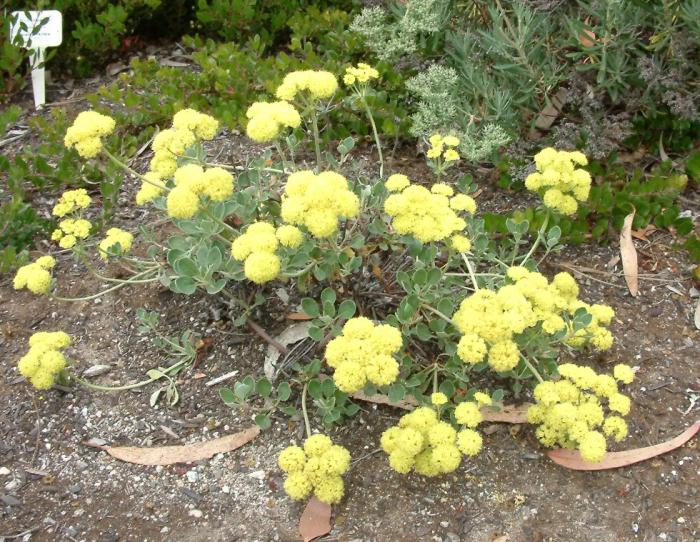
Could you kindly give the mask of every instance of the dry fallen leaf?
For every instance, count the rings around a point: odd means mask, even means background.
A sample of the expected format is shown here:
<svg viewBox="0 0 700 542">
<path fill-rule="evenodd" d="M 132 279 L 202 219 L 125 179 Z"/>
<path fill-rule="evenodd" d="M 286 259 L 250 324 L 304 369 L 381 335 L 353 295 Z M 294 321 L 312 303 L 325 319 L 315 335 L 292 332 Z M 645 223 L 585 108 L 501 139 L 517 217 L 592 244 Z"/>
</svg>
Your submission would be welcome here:
<svg viewBox="0 0 700 542">
<path fill-rule="evenodd" d="M 504 405 L 500 402 L 495 405 L 501 408 L 497 411 L 493 410 L 489 407 L 483 407 L 481 411 L 484 421 L 489 422 L 511 423 L 516 424 L 527 423 L 527 411 L 531 404 L 529 403 L 524 403 L 517 405 Z M 388 396 L 382 394 L 366 395 L 361 392 L 351 394 L 351 398 L 363 401 L 378 404 L 382 404 L 405 410 L 412 410 L 418 406 L 418 402 L 411 396 L 406 396 L 403 400 L 396 402 L 391 401 Z"/>
<path fill-rule="evenodd" d="M 307 504 L 301 517 L 299 523 L 299 531 L 304 541 L 307 542 L 324 535 L 328 534 L 331 530 L 330 520 L 331 516 L 331 506 L 318 500 L 316 497 L 312 497 Z"/>
<path fill-rule="evenodd" d="M 608 452 L 602 462 L 590 463 L 583 460 L 577 450 L 557 449 L 548 452 L 548 456 L 556 463 L 570 469 L 588 471 L 609 469 L 622 467 L 649 459 L 668 452 L 680 447 L 693 437 L 700 428 L 700 421 L 698 421 L 676 437 L 665 442 L 652 446 L 619 452 Z"/>
<path fill-rule="evenodd" d="M 102 446 L 99 447 L 115 458 L 127 462 L 144 465 L 167 465 L 177 463 L 187 463 L 210 458 L 216 454 L 228 452 L 237 449 L 253 439 L 261 432 L 259 426 L 253 426 L 241 432 L 223 437 L 199 443 L 179 446 L 152 447 Z"/>
<path fill-rule="evenodd" d="M 579 41 L 581 45 L 588 48 L 593 47 L 598 40 L 595 33 L 589 29 L 583 29 L 583 32 L 579 36 Z"/>
<path fill-rule="evenodd" d="M 305 339 L 308 337 L 308 331 L 311 326 L 311 322 L 307 321 L 293 323 L 275 338 L 276 342 L 285 347 Z M 266 356 L 264 362 L 264 374 L 270 381 L 274 381 L 277 376 L 277 364 L 282 353 L 270 343 L 267 348 Z"/>
<path fill-rule="evenodd" d="M 631 230 L 631 234 L 633 238 L 638 239 L 642 241 L 649 242 L 649 240 L 647 236 L 656 231 L 658 231 L 656 227 L 650 224 L 645 227 L 637 230 Z"/>
<path fill-rule="evenodd" d="M 301 312 L 293 312 L 286 315 L 286 319 L 303 321 L 312 320 L 313 318 L 305 313 Z"/>
<path fill-rule="evenodd" d="M 354 399 L 377 404 L 382 404 L 405 410 L 411 410 L 418 406 L 417 401 L 411 396 L 406 396 L 403 400 L 396 402 L 391 401 L 388 396 L 381 394 L 366 395 L 361 392 L 356 392 L 350 396 Z"/>
<path fill-rule="evenodd" d="M 549 130 L 559 115 L 566 102 L 567 96 L 567 91 L 562 87 L 553 97 L 552 95 L 550 102 L 544 107 L 535 120 L 535 127 L 540 130 Z"/>
<path fill-rule="evenodd" d="M 500 410 L 494 411 L 487 407 L 480 409 L 485 422 L 495 422 L 517 424 L 522 424 L 527 423 L 527 411 L 530 406 L 532 406 L 531 403 L 522 403 L 515 405 L 500 405 Z"/>
<path fill-rule="evenodd" d="M 633 242 L 631 233 L 632 223 L 636 212 L 634 211 L 625 217 L 622 229 L 620 233 L 620 252 L 625 280 L 631 295 L 636 297 L 639 293 L 638 286 L 638 262 L 636 249 Z"/>
</svg>

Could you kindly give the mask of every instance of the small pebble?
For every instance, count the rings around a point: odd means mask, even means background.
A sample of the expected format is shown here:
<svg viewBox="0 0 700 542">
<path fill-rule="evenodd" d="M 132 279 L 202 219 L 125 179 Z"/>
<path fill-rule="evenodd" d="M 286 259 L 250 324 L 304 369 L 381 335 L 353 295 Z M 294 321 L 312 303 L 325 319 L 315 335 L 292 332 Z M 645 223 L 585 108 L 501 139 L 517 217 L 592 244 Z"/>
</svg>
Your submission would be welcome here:
<svg viewBox="0 0 700 542">
<path fill-rule="evenodd" d="M 265 471 L 263 470 L 257 470 L 259 471 L 254 471 L 248 474 L 248 476 L 259 480 L 263 480 L 265 477 Z"/>
<path fill-rule="evenodd" d="M 200 518 L 203 516 L 203 512 L 201 510 L 197 509 L 193 509 L 189 511 L 188 515 L 195 518 Z"/>
</svg>

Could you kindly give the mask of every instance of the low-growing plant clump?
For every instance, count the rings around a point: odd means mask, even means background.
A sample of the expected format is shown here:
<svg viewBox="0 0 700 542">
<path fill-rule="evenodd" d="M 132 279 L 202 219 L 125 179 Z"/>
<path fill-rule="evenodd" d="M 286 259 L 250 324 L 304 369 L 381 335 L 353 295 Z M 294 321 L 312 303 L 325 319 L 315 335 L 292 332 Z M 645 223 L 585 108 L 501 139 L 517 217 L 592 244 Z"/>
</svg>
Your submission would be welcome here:
<svg viewBox="0 0 700 542">
<path fill-rule="evenodd" d="M 585 461 L 601 461 L 611 439 L 617 442 L 626 436 L 630 399 L 620 389 L 633 381 L 633 369 L 619 363 L 609 376 L 586 366 L 559 361 L 585 350 L 604 352 L 612 346 L 613 307 L 583 301 L 576 280 L 566 272 L 548 278 L 538 268 L 547 255 L 560 249 L 561 230 L 554 219 L 574 213 L 588 198 L 592 185 L 584 153 L 544 148 L 533 157 L 537 170 L 525 183 L 542 197 L 543 220 L 531 240 L 528 221 L 507 220 L 508 236 L 494 236 L 479 213 L 470 182 L 452 183 L 444 173 L 460 159 L 460 136 L 450 132 L 430 134 L 428 161 L 435 178 L 411 179 L 399 170 L 385 171 L 382 143 L 367 96 L 381 83 L 380 73 L 366 63 L 346 68 L 340 85 L 336 74 L 318 69 L 288 72 L 270 98 L 250 104 L 247 113 L 247 136 L 266 145 L 260 156 L 239 167 L 216 162 L 207 154 L 205 143 L 215 137 L 220 125 L 215 118 L 187 107 L 176 112 L 169 127 L 153 138 L 149 171 L 137 172 L 128 165 L 110 137 L 119 126 L 110 116 L 89 110 L 79 114 L 63 140 L 86 163 L 109 164 L 142 182 L 135 203 L 152 206 L 175 230 L 166 240 L 155 242 L 155 225 L 141 224 L 137 233 L 110 227 L 103 238 L 83 214 L 94 203 L 84 190 L 66 190 L 52 210 L 58 222 L 51 239 L 111 287 L 77 299 L 64 297 L 54 258 L 45 255 L 18 269 L 13 287 L 65 301 L 89 300 L 125 287 L 157 283 L 186 296 L 200 290 L 223 301 L 235 312 L 234 326 L 250 322 L 256 308 L 270 306 L 274 284 L 283 283 L 300 298 L 299 305 L 310 321 L 308 336 L 319 344 L 308 355 L 276 369 L 271 377 L 248 376 L 219 392 L 226 405 L 255 410 L 255 421 L 265 429 L 278 414 L 303 417 L 307 437 L 302 447 L 292 445 L 279 455 L 279 467 L 287 473 L 285 489 L 292 499 L 303 499 L 313 493 L 322 502 L 337 503 L 346 491 L 342 477 L 350 465 L 350 452 L 312 429 L 318 425 L 329 431 L 358 413 L 358 395 L 384 394 L 394 402 L 410 397 L 418 406 L 383 433 L 380 444 L 395 472 L 435 476 L 451 472 L 480 451 L 483 443 L 478 428 L 487 410 L 500 408 L 505 397 L 535 396 L 528 416 L 542 445 L 578 449 Z M 72 383 L 105 390 L 77 375 L 67 350 L 71 340 L 64 332 L 36 333 L 18 369 L 39 390 Z M 373 135 L 378 159 L 367 172 L 341 174 L 356 140 L 351 137 L 328 150 L 322 138 L 330 109 L 352 108 L 359 104 Z M 113 389 L 129 389 L 164 379 L 169 383 L 150 397 L 154 403 L 164 390 L 171 405 L 179 398 L 173 376 L 193 363 L 191 334 L 172 340 L 157 334 L 154 316 L 142 311 L 138 314 L 144 331 L 156 333 L 160 348 L 169 348 L 181 357 L 173 366 L 149 370 L 147 380 Z M 132 273 L 128 278 L 106 276 L 92 264 L 94 255 L 105 261 L 117 261 Z M 314 163 L 298 158 L 306 148 Z M 292 145 L 291 132 L 300 136 Z"/>
</svg>

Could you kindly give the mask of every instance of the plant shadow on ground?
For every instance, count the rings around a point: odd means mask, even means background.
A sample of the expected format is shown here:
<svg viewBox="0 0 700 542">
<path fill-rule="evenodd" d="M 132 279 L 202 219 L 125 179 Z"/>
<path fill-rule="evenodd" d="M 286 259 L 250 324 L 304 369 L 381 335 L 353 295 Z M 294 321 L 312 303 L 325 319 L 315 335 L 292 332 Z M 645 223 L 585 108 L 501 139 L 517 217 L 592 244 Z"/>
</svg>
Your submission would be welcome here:
<svg viewBox="0 0 700 542">
<path fill-rule="evenodd" d="M 155 285 L 128 288 L 95 301 L 66 305 L 13 290 L 8 276 L 0 279 L 0 436 L 1 465 L 10 471 L 0 477 L 2 537 L 30 531 L 34 540 L 297 540 L 296 524 L 304 506 L 286 498 L 275 456 L 292 440 L 303 440 L 303 423 L 273 418 L 272 428 L 239 450 L 190 465 L 147 467 L 119 462 L 82 442 L 98 437 L 110 443 L 146 446 L 198 442 L 252 426 L 251 413 L 229 410 L 216 395 L 220 385 L 206 386 L 210 379 L 237 369 L 236 379 L 250 373 L 261 375 L 266 345 L 256 336 L 232 327 L 224 306 L 203 295 L 177 296 Z M 385 455 L 376 451 L 380 434 L 402 414 L 395 409 L 362 403 L 362 413 L 331 433 L 335 441 L 351 449 L 355 461 L 346 478 L 348 490 L 345 499 L 334 507 L 334 528 L 329 540 L 400 540 L 489 541 L 506 534 L 511 541 L 560 540 L 697 540 L 698 454 L 695 441 L 672 453 L 632 467 L 595 473 L 570 472 L 550 462 L 528 426 L 495 425 L 486 429 L 484 452 L 450 475 L 433 479 L 399 475 L 389 468 Z M 671 249 L 667 233 L 656 231 L 641 252 L 641 268 L 652 270 L 655 281 L 642 280 L 642 297 L 630 298 L 621 276 L 577 275 L 586 299 L 612 305 L 618 314 L 610 327 L 618 342 L 604 357 L 584 359 L 587 364 L 606 369 L 621 361 L 640 368 L 631 391 L 633 406 L 626 448 L 650 445 L 675 436 L 695 420 L 690 398 L 700 386 L 697 374 L 698 332 L 692 326 L 692 299 L 666 289 L 666 284 L 685 294 L 690 263 L 683 254 Z M 139 306 L 162 313 L 164 331 L 174 334 L 188 328 L 212 341 L 194 369 L 180 375 L 181 402 L 174 407 L 148 407 L 150 388 L 117 394 L 91 393 L 83 390 L 35 392 L 16 374 L 15 365 L 33 331 L 64 329 L 77 339 L 72 351 L 82 370 L 93 364 L 111 365 L 111 370 L 96 380 L 107 385 L 136 378 L 161 362 L 148 338 L 137 335 L 135 313 Z M 617 251 L 614 247 L 578 246 L 566 249 L 543 270 L 549 277 L 565 267 L 604 270 Z M 102 286 L 66 258 L 59 258 L 57 278 L 66 294 L 79 295 L 95 292 Z M 480 208 L 502 214 L 522 205 L 522 195 L 510 196 L 495 189 L 488 179 L 477 179 L 482 190 L 478 197 Z M 133 208 L 134 180 L 126 180 L 116 224 L 132 231 L 155 216 Z M 298 295 L 287 304 L 280 300 L 272 311 L 254 316 L 273 336 L 290 324 L 284 315 L 297 309 Z M 224 158 L 238 159 L 251 147 L 241 138 L 224 135 L 216 141 Z M 423 172 L 412 151 L 403 149 L 390 168 L 420 178 Z M 375 166 L 370 155 L 358 157 L 365 167 Z"/>
</svg>

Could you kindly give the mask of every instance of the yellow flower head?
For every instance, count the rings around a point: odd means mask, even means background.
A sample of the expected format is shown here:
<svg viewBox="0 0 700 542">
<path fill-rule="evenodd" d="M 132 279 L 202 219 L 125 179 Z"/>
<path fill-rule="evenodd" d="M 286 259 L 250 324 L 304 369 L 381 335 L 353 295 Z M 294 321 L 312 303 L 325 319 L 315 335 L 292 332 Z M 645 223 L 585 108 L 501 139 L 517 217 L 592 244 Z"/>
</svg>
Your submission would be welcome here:
<svg viewBox="0 0 700 542">
<path fill-rule="evenodd" d="M 479 406 L 476 402 L 467 401 L 458 404 L 455 410 L 455 419 L 458 424 L 464 425 L 472 429 L 478 426 L 478 425 L 483 419 Z"/>
<path fill-rule="evenodd" d="M 18 362 L 18 370 L 22 376 L 28 379 L 33 386 L 40 390 L 49 389 L 54 383 L 56 376 L 68 365 L 65 356 L 59 351 L 70 345 L 71 339 L 65 332 L 37 332 L 29 340 L 30 350 Z"/>
<path fill-rule="evenodd" d="M 202 194 L 209 197 L 210 200 L 217 202 L 225 201 L 230 198 L 234 190 L 234 179 L 233 175 L 224 169 L 219 167 L 213 167 L 204 171 L 203 176 L 203 185 Z"/>
<path fill-rule="evenodd" d="M 275 279 L 281 272 L 281 260 L 275 253 L 280 243 L 274 227 L 270 222 L 255 222 L 249 226 L 246 232 L 234 240 L 232 244 L 232 254 L 235 260 L 244 261 L 244 273 L 248 279 L 258 284 L 262 284 Z"/>
<path fill-rule="evenodd" d="M 115 126 L 115 122 L 112 118 L 93 111 L 84 111 L 77 116 L 72 126 L 68 128 L 64 139 L 64 143 L 67 148 L 75 148 L 83 158 L 91 158 L 97 155 L 102 149 L 102 142 L 101 138 L 110 135 L 114 130 Z"/>
<path fill-rule="evenodd" d="M 259 143 L 271 141 L 277 138 L 284 128 L 297 128 L 301 123 L 301 118 L 294 106 L 286 101 L 272 102 L 274 103 L 261 102 L 257 102 L 251 105 L 247 111 L 246 115 L 249 120 L 246 128 L 246 132 L 249 138 Z"/>
<path fill-rule="evenodd" d="M 193 131 L 185 128 L 171 128 L 160 131 L 154 138 L 151 147 L 154 152 L 154 155 L 150 163 L 150 170 L 156 173 L 162 177 L 169 177 L 173 175 L 177 168 L 177 158 L 184 155 L 187 149 L 194 145 L 197 141 L 197 137 Z"/>
<path fill-rule="evenodd" d="M 173 128 L 178 129 L 187 130 L 195 134 L 196 137 L 203 140 L 210 140 L 214 138 L 218 129 L 219 124 L 216 119 L 208 115 L 196 111 L 192 109 L 183 109 L 174 115 L 173 120 Z"/>
<path fill-rule="evenodd" d="M 575 166 L 587 165 L 587 159 L 583 154 L 577 151 L 573 152 L 559 151 L 552 148 L 544 148 L 534 158 L 537 171 L 527 177 L 525 183 L 528 189 L 542 194 L 544 205 L 549 208 L 564 215 L 570 216 L 576 213 L 579 202 L 588 200 L 591 184 L 591 175 L 586 171 Z"/>
<path fill-rule="evenodd" d="M 130 250 L 133 242 L 133 235 L 130 233 L 118 228 L 111 228 L 106 233 L 106 237 L 99 243 L 99 251 L 102 259 L 107 260 L 110 254 L 110 250 L 114 251 L 118 248 L 120 254 L 124 254 Z"/>
<path fill-rule="evenodd" d="M 284 221 L 290 224 L 298 226 L 305 226 L 314 237 L 321 238 L 330 237 L 336 233 L 339 219 L 356 217 L 359 211 L 359 198 L 349 189 L 347 181 L 342 175 L 331 171 L 325 171 L 317 175 L 310 171 L 300 171 L 289 175 L 282 201 L 281 214 Z"/>
<path fill-rule="evenodd" d="M 623 364 L 619 364 L 614 367 L 613 372 L 614 378 L 625 384 L 630 384 L 634 379 L 635 375 L 634 371 L 630 366 Z"/>
<path fill-rule="evenodd" d="M 85 189 L 77 189 L 75 190 L 69 190 L 64 192 L 54 207 L 52 213 L 55 217 L 62 217 L 66 215 L 83 209 L 90 205 L 91 201 L 90 197 Z"/>
<path fill-rule="evenodd" d="M 171 218 L 180 219 L 188 219 L 193 217 L 199 209 L 200 202 L 198 195 L 184 186 L 177 186 L 168 193 L 167 200 L 167 213 Z"/>
<path fill-rule="evenodd" d="M 445 404 L 448 402 L 448 398 L 444 393 L 440 392 L 436 392 L 431 395 L 431 403 L 436 406 L 440 406 Z"/>
<path fill-rule="evenodd" d="M 281 270 L 281 263 L 279 257 L 272 253 L 262 252 L 254 252 L 245 260 L 244 269 L 245 275 L 248 279 L 257 284 L 263 284 L 275 279 L 279 274 Z"/>
<path fill-rule="evenodd" d="M 277 228 L 276 235 L 281 245 L 290 248 L 297 248 L 303 243 L 303 234 L 301 230 L 294 226 L 284 225 Z"/>
<path fill-rule="evenodd" d="M 392 356 L 403 346 L 400 330 L 388 325 L 376 325 L 370 320 L 363 317 L 351 318 L 344 326 L 342 334 L 329 342 L 325 352 L 326 362 L 335 369 L 333 379 L 339 389 L 347 393 L 353 393 L 361 389 L 369 381 L 378 386 L 384 386 L 393 383 L 399 375 L 399 365 Z"/>
<path fill-rule="evenodd" d="M 476 431 L 472 429 L 462 429 L 457 435 L 457 446 L 462 453 L 468 456 L 474 456 L 478 454 L 482 448 L 483 442 L 481 435 Z"/>
<path fill-rule="evenodd" d="M 384 210 L 393 217 L 392 225 L 395 231 L 400 234 L 410 234 L 423 243 L 434 241 L 446 240 L 465 228 L 466 222 L 458 216 L 451 206 L 448 197 L 452 190 L 449 186 L 438 183 L 432 192 L 423 186 L 415 185 L 409 185 L 399 192 L 391 195 L 385 201 Z M 456 241 L 464 247 L 464 242 Z"/>
<path fill-rule="evenodd" d="M 336 92 L 338 85 L 336 78 L 332 73 L 325 71 L 319 71 L 308 70 L 304 71 L 297 71 L 287 74 L 276 92 L 277 99 L 288 101 L 294 100 L 300 92 L 307 92 L 309 96 L 312 100 L 317 100 L 329 98 Z"/>
<path fill-rule="evenodd" d="M 346 70 L 343 79 L 344 83 L 349 86 L 355 84 L 355 83 L 364 84 L 373 79 L 377 79 L 379 75 L 378 71 L 367 64 L 363 63 L 358 63 L 356 67 L 349 66 Z"/>
<path fill-rule="evenodd" d="M 283 450 L 278 457 L 278 463 L 281 469 L 288 475 L 284 485 L 285 492 L 293 499 L 298 500 L 305 498 L 313 492 L 318 499 L 325 503 L 332 504 L 340 501 L 344 493 L 344 487 L 341 475 L 347 471 L 350 465 L 351 456 L 347 449 L 341 446 L 333 444 L 330 438 L 321 434 L 316 434 L 309 437 L 305 442 L 303 448 L 296 446 L 291 446 Z"/>
<path fill-rule="evenodd" d="M 385 183 L 387 190 L 391 192 L 400 192 L 410 184 L 410 182 L 407 176 L 402 174 L 394 174 L 389 177 Z"/>
<path fill-rule="evenodd" d="M 52 276 L 49 270 L 53 268 L 55 264 L 55 260 L 49 256 L 44 256 L 39 258 L 34 262 L 20 267 L 17 271 L 13 281 L 13 287 L 17 290 L 25 288 L 36 294 L 48 294 L 50 289 Z"/>
<path fill-rule="evenodd" d="M 460 155 L 459 154 L 456 150 L 452 149 L 447 149 L 443 154 L 443 158 L 444 158 L 446 162 L 451 162 L 456 161 L 460 159 Z"/>
<path fill-rule="evenodd" d="M 135 199 L 138 206 L 152 201 L 163 193 L 165 189 L 165 186 L 162 182 L 162 177 L 158 172 L 150 171 L 144 175 L 145 180 L 137 193 Z"/>
</svg>

